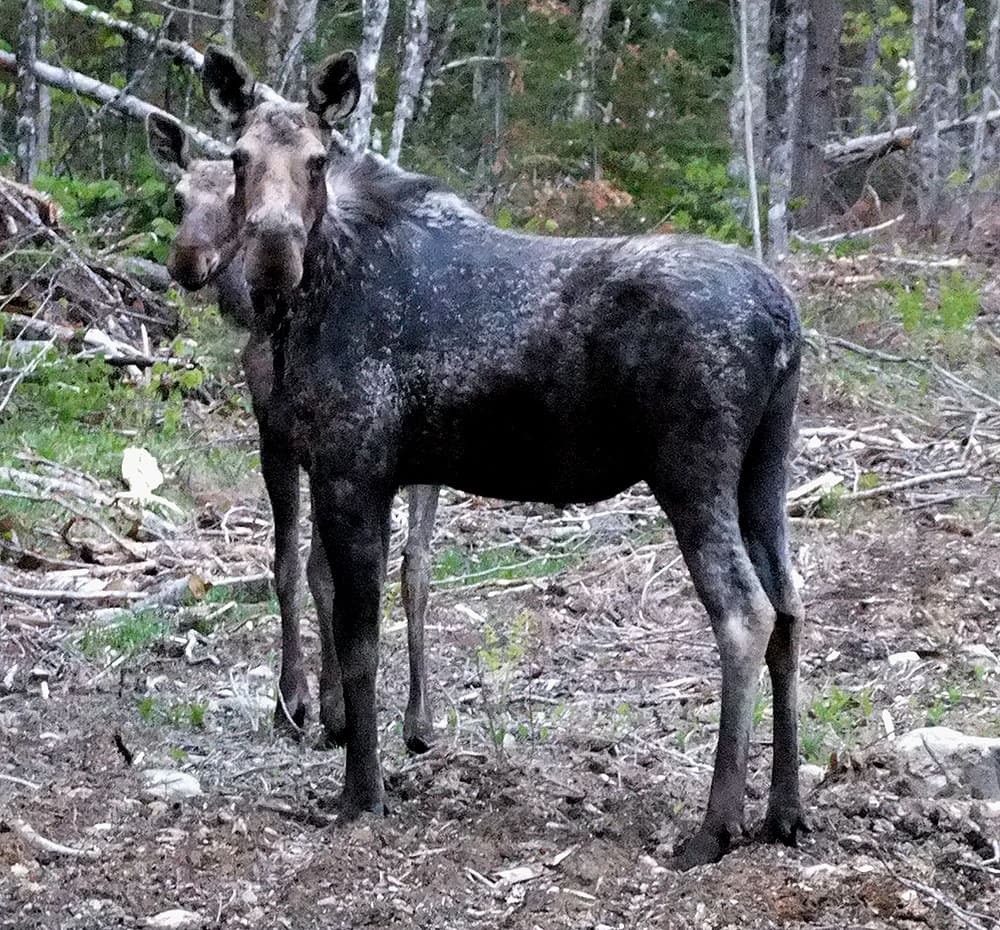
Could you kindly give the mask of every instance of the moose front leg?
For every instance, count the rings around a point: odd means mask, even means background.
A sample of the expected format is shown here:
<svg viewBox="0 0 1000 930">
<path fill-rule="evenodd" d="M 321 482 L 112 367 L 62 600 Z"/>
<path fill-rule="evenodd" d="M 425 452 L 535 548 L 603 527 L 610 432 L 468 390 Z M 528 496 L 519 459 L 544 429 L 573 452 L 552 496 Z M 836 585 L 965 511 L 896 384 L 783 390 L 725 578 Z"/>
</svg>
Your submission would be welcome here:
<svg viewBox="0 0 1000 930">
<path fill-rule="evenodd" d="M 300 636 L 298 602 L 299 559 L 298 548 L 299 471 L 297 462 L 288 454 L 285 446 L 278 438 L 271 435 L 262 419 L 260 425 L 261 450 L 261 468 L 272 509 L 275 539 L 275 557 L 274 572 L 281 619 L 282 644 L 279 694 L 275 711 L 275 725 L 299 732 L 308 716 L 309 695 Z"/>
<path fill-rule="evenodd" d="M 384 790 L 378 754 L 375 686 L 378 661 L 381 590 L 385 572 L 392 495 L 374 493 L 351 480 L 314 480 L 314 504 L 319 532 L 329 562 L 333 585 L 333 637 L 340 666 L 345 712 L 346 771 L 342 799 L 342 817 L 350 819 L 364 812 L 384 813 Z"/>
</svg>

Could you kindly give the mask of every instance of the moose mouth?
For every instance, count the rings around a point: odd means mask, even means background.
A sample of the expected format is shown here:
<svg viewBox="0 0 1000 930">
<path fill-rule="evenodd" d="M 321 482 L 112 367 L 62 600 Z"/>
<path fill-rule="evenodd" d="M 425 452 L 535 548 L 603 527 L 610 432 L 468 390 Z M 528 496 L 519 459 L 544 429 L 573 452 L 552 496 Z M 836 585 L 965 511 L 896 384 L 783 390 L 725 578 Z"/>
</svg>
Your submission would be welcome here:
<svg viewBox="0 0 1000 930">
<path fill-rule="evenodd" d="M 284 291 L 296 288 L 302 280 L 305 237 L 289 236 L 286 232 L 276 236 L 263 233 L 250 237 L 247 242 L 244 268 L 246 279 L 251 288 L 256 291 Z"/>
<path fill-rule="evenodd" d="M 217 250 L 208 251 L 198 248 L 175 247 L 168 261 L 168 270 L 173 278 L 187 290 L 196 291 L 205 286 L 214 276 L 220 264 L 221 258 Z"/>
</svg>

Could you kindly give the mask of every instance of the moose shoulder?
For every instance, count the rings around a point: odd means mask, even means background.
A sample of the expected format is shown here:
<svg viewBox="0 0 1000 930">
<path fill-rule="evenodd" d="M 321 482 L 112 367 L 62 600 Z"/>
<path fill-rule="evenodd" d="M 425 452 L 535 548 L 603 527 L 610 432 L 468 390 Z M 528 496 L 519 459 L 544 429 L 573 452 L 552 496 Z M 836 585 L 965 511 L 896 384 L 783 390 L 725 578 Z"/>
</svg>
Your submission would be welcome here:
<svg viewBox="0 0 1000 930">
<path fill-rule="evenodd" d="M 402 173 L 370 155 L 355 156 L 324 123 L 324 115 L 348 110 L 354 92 L 353 55 L 324 61 L 311 82 L 310 109 L 268 105 L 240 114 L 245 128 L 235 150 L 237 220 L 247 240 L 247 278 L 272 326 L 277 386 L 292 412 L 297 450 L 309 463 L 318 525 L 335 582 L 334 632 L 343 670 L 347 726 L 346 811 L 383 809 L 374 693 L 379 606 L 392 494 L 401 483 L 438 482 L 490 496 L 561 503 L 598 500 L 645 479 L 668 517 L 719 642 L 723 679 L 719 743 L 707 812 L 701 828 L 678 857 L 680 867 L 717 860 L 742 830 L 748 747 L 757 676 L 765 658 L 775 687 L 774 760 L 766 834 L 792 844 L 804 825 L 797 780 L 797 668 L 803 611 L 791 577 L 784 501 L 787 462 L 802 342 L 795 305 L 771 273 L 741 252 L 706 240 L 661 237 L 574 240 L 534 237 L 497 230 L 428 178 Z"/>
</svg>

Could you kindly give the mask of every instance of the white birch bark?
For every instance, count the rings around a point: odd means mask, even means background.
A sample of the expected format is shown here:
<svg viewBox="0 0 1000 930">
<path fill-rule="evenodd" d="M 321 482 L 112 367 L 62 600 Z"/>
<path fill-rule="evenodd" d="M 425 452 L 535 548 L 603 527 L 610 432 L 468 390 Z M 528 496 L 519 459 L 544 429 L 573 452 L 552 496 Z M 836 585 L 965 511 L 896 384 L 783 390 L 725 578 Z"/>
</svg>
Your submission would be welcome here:
<svg viewBox="0 0 1000 930">
<path fill-rule="evenodd" d="M 17 179 L 20 183 L 28 185 L 33 184 L 38 168 L 38 143 L 37 124 L 40 106 L 38 84 L 34 69 L 38 54 L 41 28 L 41 0 L 23 0 L 22 15 L 18 28 L 17 43 L 18 61 L 16 75 L 17 108 L 16 125 L 16 145 Z"/>
<path fill-rule="evenodd" d="M 425 113 L 430 109 L 434 92 L 447 57 L 456 28 L 456 16 L 454 10 L 449 10 L 445 15 L 443 23 L 433 39 L 424 72 L 422 84 L 419 93 L 419 100 L 417 112 L 417 117 Z"/>
<path fill-rule="evenodd" d="M 364 151 L 370 144 L 373 112 L 376 96 L 376 82 L 378 65 L 388 12 L 388 0 L 362 0 L 362 42 L 359 50 L 358 61 L 359 78 L 361 83 L 361 94 L 352 118 L 350 129 L 351 143 L 356 151 Z"/>
<path fill-rule="evenodd" d="M 746 30 L 746 57 L 742 53 L 735 55 L 738 65 L 734 70 L 734 91 L 730 114 L 730 123 L 734 145 L 734 154 L 730 170 L 736 178 L 749 179 L 747 168 L 747 136 L 745 130 L 745 112 L 749 105 L 752 142 L 750 146 L 755 151 L 755 166 L 759 171 L 766 145 L 768 52 L 770 30 L 770 0 L 736 0 L 736 22 L 737 46 L 742 47 L 742 33 L 744 25 Z"/>
<path fill-rule="evenodd" d="M 938 81 L 937 56 L 935 52 L 937 44 L 938 0 L 913 0 L 913 57 L 916 74 L 916 107 L 918 136 L 915 147 L 918 176 L 918 218 L 921 226 L 930 227 L 935 224 L 938 204 L 940 139 L 937 128 L 940 119 L 940 87 Z"/>
<path fill-rule="evenodd" d="M 282 63 L 276 86 L 282 94 L 292 97 L 298 96 L 297 91 L 305 82 L 303 55 L 306 44 L 314 39 L 315 34 L 318 0 L 299 0 L 292 8 L 292 26 L 286 54 Z"/>
<path fill-rule="evenodd" d="M 53 87 L 95 100 L 131 118 L 142 121 L 152 113 L 175 119 L 173 115 L 134 96 L 122 93 L 119 89 L 76 71 L 58 67 L 36 60 L 31 70 L 37 80 Z M 189 136 L 208 155 L 221 158 L 230 155 L 230 147 L 194 127 L 182 125 Z M 17 73 L 18 60 L 13 54 L 0 50 L 0 72 Z"/>
<path fill-rule="evenodd" d="M 574 99 L 572 114 L 574 119 L 583 120 L 590 119 L 594 112 L 594 90 L 596 83 L 596 68 L 602 46 L 610 12 L 611 0 L 587 0 L 582 13 L 578 41 L 584 51 L 578 70 L 578 91 Z"/>
<path fill-rule="evenodd" d="M 283 59 L 285 28 L 285 15 L 287 11 L 287 0 L 269 0 L 267 7 L 267 29 L 265 51 L 266 70 L 269 80 L 277 87 Z"/>
<path fill-rule="evenodd" d="M 220 15 L 220 31 L 225 49 L 234 50 L 235 46 L 235 0 L 220 0 L 219 17 Z"/>
<path fill-rule="evenodd" d="M 785 108 L 778 121 L 777 143 L 771 154 L 769 168 L 768 246 L 769 258 L 772 262 L 781 261 L 788 253 L 788 201 L 790 196 L 793 170 L 793 154 L 796 149 L 797 134 L 801 131 L 801 115 L 804 81 L 808 51 L 808 40 L 810 20 L 810 6 L 808 0 L 787 0 L 785 15 L 785 31 L 784 58 L 781 75 Z"/>
<path fill-rule="evenodd" d="M 401 73 L 388 153 L 388 160 L 394 164 L 398 163 L 406 125 L 413 117 L 416 98 L 423 81 L 428 41 L 428 13 L 426 0 L 410 0 L 407 13 L 406 42 L 403 67 Z"/>
</svg>

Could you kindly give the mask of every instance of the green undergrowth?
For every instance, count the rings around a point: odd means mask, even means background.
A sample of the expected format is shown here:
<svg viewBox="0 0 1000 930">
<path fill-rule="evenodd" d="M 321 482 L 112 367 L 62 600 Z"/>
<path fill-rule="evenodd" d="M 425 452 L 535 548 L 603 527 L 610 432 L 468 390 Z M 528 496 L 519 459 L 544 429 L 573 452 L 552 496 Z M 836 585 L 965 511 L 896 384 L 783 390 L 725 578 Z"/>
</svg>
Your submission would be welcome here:
<svg viewBox="0 0 1000 930">
<path fill-rule="evenodd" d="M 551 551 L 537 552 L 516 543 L 484 549 L 470 549 L 454 546 L 442 549 L 436 554 L 432 578 L 434 585 L 445 590 L 486 581 L 497 580 L 514 581 L 549 576 L 579 564 L 584 554 L 576 550 L 570 551 L 555 548 Z"/>
<path fill-rule="evenodd" d="M 88 658 L 97 659 L 109 652 L 131 656 L 147 650 L 155 643 L 159 642 L 170 632 L 171 626 L 155 609 L 146 611 L 127 612 L 118 620 L 110 624 L 90 626 L 79 636 L 78 645 L 81 653 Z"/>
</svg>

